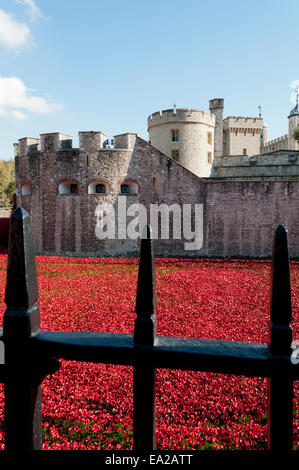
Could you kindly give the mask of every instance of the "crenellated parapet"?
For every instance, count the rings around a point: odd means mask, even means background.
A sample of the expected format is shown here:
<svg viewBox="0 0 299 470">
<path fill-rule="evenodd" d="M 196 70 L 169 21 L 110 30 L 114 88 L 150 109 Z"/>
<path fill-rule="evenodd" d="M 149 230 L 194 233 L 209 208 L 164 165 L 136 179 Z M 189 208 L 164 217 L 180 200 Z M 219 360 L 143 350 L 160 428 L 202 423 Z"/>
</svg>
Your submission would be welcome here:
<svg viewBox="0 0 299 470">
<path fill-rule="evenodd" d="M 177 109 L 169 109 L 153 113 L 148 118 L 148 130 L 155 126 L 172 123 L 191 123 L 204 124 L 215 127 L 215 116 L 208 112 L 200 110 L 194 109 L 181 108 Z"/>
<path fill-rule="evenodd" d="M 288 149 L 289 147 L 289 138 L 288 134 L 287 134 L 280 137 L 267 142 L 263 145 L 261 149 L 261 153 L 264 154 L 268 152 L 272 152 L 274 151 Z"/>
<path fill-rule="evenodd" d="M 136 140 L 137 134 L 135 133 L 126 133 L 114 136 L 114 148 L 117 149 L 124 149 L 131 150 L 134 148 Z"/>
<path fill-rule="evenodd" d="M 34 152 L 39 152 L 43 153 L 70 150 L 78 150 L 82 153 L 91 153 L 101 151 L 107 151 L 107 147 L 110 151 L 117 150 L 132 150 L 134 147 L 137 135 L 136 133 L 126 133 L 114 136 L 113 145 L 111 146 L 107 144 L 107 137 L 102 131 L 78 131 L 79 143 L 79 149 L 74 149 L 72 145 L 73 140 L 72 136 L 58 132 L 41 134 L 39 138 L 26 137 L 19 139 L 18 143 L 14 143 L 14 157 L 23 157 Z"/>
<path fill-rule="evenodd" d="M 255 117 L 229 116 L 223 122 L 224 132 L 232 132 L 243 133 L 261 134 L 262 129 L 264 124 L 263 122 L 263 118 L 259 117 Z"/>
<path fill-rule="evenodd" d="M 14 145 L 14 150 L 15 156 L 22 156 L 26 155 L 31 152 L 40 150 L 40 139 L 27 137 L 19 139 L 19 143 L 15 144 Z"/>
<path fill-rule="evenodd" d="M 71 136 L 58 132 L 54 133 L 49 133 L 41 134 L 40 137 L 40 151 L 42 152 L 55 151 L 72 148 L 72 136 Z"/>
<path fill-rule="evenodd" d="M 81 131 L 78 133 L 79 139 L 79 147 L 81 151 L 90 152 L 96 151 L 102 148 L 103 148 L 105 140 L 107 139 L 106 135 L 102 132 L 89 131 L 89 132 L 85 131 Z"/>
</svg>

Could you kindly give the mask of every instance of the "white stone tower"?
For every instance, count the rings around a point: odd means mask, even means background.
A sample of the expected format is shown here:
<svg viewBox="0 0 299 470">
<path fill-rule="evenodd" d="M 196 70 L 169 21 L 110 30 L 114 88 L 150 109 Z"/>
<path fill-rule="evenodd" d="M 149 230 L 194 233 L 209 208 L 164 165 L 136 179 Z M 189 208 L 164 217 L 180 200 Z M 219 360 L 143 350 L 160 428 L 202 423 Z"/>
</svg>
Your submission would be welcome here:
<svg viewBox="0 0 299 470">
<path fill-rule="evenodd" d="M 288 131 L 288 139 L 289 143 L 288 148 L 290 150 L 299 150 L 299 143 L 294 139 L 293 134 L 294 129 L 298 126 L 299 126 L 299 89 L 297 89 L 296 101 L 296 105 L 291 111 L 289 116 L 288 117 L 288 124 L 289 122 Z"/>
<path fill-rule="evenodd" d="M 177 109 L 175 108 L 153 113 L 147 119 L 148 124 L 149 140 L 152 145 L 168 156 L 171 157 L 198 176 L 202 177 L 206 177 L 210 176 L 214 157 L 214 143 L 215 115 L 204 111 L 193 109 Z"/>
</svg>

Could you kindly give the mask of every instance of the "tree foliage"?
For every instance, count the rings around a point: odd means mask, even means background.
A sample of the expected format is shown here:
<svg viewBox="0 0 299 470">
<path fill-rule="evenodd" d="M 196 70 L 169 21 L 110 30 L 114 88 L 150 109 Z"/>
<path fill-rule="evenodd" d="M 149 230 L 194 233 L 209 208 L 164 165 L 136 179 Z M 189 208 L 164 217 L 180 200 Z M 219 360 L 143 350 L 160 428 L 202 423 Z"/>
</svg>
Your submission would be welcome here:
<svg viewBox="0 0 299 470">
<path fill-rule="evenodd" d="M 12 160 L 0 160 L 0 198 L 5 200 L 10 201 L 11 198 L 15 190 L 15 178 L 14 161 Z"/>
<path fill-rule="evenodd" d="M 298 143 L 299 143 L 299 126 L 298 126 L 294 129 L 293 134 L 293 136 Z"/>
</svg>

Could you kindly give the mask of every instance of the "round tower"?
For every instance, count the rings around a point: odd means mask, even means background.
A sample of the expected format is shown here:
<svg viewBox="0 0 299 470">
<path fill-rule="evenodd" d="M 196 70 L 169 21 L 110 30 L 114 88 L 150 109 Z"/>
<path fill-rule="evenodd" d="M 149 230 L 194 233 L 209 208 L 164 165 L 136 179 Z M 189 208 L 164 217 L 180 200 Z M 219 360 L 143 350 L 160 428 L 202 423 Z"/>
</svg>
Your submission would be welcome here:
<svg viewBox="0 0 299 470">
<path fill-rule="evenodd" d="M 215 122 L 216 127 L 215 130 L 215 143 L 214 150 L 215 156 L 219 156 L 223 155 L 223 119 L 224 103 L 224 99 L 220 98 L 214 98 L 216 99 L 211 99 L 209 102 L 209 106 L 210 112 L 214 114 L 216 119 Z"/>
<path fill-rule="evenodd" d="M 261 153 L 263 151 L 263 147 L 268 141 L 268 126 L 264 121 L 260 136 L 260 143 L 261 147 L 260 149 Z"/>
<path fill-rule="evenodd" d="M 294 129 L 298 126 L 299 126 L 299 94 L 297 94 L 297 101 L 296 105 L 291 111 L 289 116 L 288 117 L 288 125 L 289 123 L 288 130 L 288 140 L 289 144 L 288 146 L 288 150 L 299 150 L 299 144 L 295 139 L 293 136 Z"/>
<path fill-rule="evenodd" d="M 211 171 L 214 155 L 214 140 L 215 118 L 213 114 L 200 110 L 179 108 L 165 110 L 151 114 L 147 119 L 148 124 L 149 140 L 152 145 L 165 154 L 178 162 L 198 176 L 207 177 L 211 175 Z"/>
</svg>

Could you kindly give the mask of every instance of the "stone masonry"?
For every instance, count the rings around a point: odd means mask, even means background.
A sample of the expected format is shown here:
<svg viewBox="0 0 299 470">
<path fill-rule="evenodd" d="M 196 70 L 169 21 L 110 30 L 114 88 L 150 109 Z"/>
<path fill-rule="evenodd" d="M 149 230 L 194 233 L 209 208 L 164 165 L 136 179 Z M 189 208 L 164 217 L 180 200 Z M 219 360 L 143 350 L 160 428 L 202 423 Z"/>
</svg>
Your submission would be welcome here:
<svg viewBox="0 0 299 470">
<path fill-rule="evenodd" d="M 119 239 L 100 240 L 96 237 L 95 230 L 98 220 L 97 208 L 112 204 L 117 214 L 121 184 L 125 183 L 137 189 L 135 193 L 121 195 L 127 207 L 139 203 L 147 207 L 149 214 L 150 204 L 178 204 L 181 210 L 185 204 L 203 204 L 203 244 L 199 250 L 185 251 L 185 239 L 159 239 L 155 241 L 155 253 L 162 256 L 242 256 L 263 257 L 271 255 L 273 231 L 278 224 L 284 224 L 289 232 L 289 246 L 291 256 L 299 257 L 299 222 L 298 211 L 299 205 L 298 182 L 289 180 L 279 181 L 266 180 L 238 181 L 201 178 L 135 134 L 123 134 L 114 138 L 115 148 L 104 148 L 105 136 L 102 132 L 79 132 L 80 148 L 72 148 L 71 137 L 59 133 L 43 134 L 40 139 L 23 139 L 15 146 L 16 176 L 18 202 L 31 214 L 35 244 L 37 253 L 89 256 L 137 255 L 139 248 L 139 240 Z M 103 194 L 90 193 L 90 185 L 101 183 L 107 188 Z M 74 185 L 77 189 L 76 193 L 60 194 L 60 186 Z M 171 225 L 175 222 L 170 217 Z"/>
</svg>

